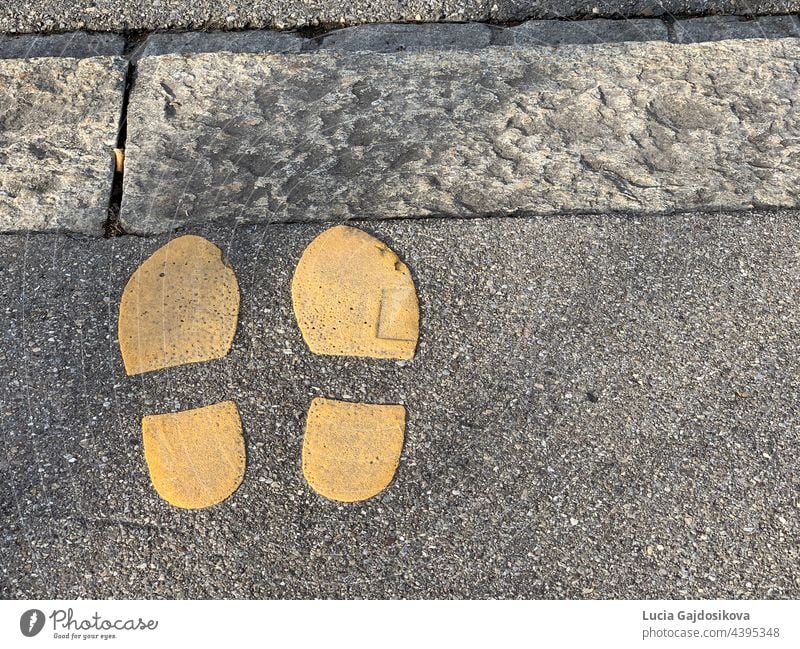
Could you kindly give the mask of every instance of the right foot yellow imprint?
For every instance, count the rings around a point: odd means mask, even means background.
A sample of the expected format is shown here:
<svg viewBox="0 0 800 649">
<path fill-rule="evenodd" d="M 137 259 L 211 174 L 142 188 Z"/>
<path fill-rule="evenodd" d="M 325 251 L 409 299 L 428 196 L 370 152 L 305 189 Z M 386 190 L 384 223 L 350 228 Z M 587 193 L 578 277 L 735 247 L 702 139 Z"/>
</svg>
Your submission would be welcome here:
<svg viewBox="0 0 800 649">
<path fill-rule="evenodd" d="M 322 233 L 307 247 L 298 263 L 292 282 L 292 293 L 294 312 L 304 339 L 312 351 L 318 354 L 359 356 L 386 359 L 411 359 L 414 355 L 419 333 L 419 307 L 415 288 L 409 270 L 385 244 L 362 231 L 348 226 L 337 226 Z M 302 456 L 303 473 L 310 486 L 322 496 L 344 502 L 353 502 L 372 498 L 389 485 L 396 471 L 403 445 L 406 413 L 403 405 L 353 403 L 317 398 L 312 401 L 307 417 Z"/>
</svg>

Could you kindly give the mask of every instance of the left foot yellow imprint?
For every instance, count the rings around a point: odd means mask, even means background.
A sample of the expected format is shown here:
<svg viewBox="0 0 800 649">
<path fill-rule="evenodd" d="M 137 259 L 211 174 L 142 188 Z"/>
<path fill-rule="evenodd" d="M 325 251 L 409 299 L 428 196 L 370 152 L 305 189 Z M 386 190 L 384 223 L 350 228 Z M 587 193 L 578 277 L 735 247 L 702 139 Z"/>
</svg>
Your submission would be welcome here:
<svg viewBox="0 0 800 649">
<path fill-rule="evenodd" d="M 238 282 L 232 269 L 225 263 L 220 249 L 202 237 L 187 235 L 175 239 L 158 250 L 135 271 L 127 283 L 121 299 L 118 331 L 121 354 L 127 374 L 134 375 L 190 363 L 208 361 L 224 357 L 231 348 L 238 320 L 239 300 Z M 194 509 L 212 506 L 228 498 L 242 482 L 245 470 L 245 447 L 240 418 L 235 402 L 227 401 L 192 410 L 147 416 L 142 419 L 144 453 L 153 486 L 163 499 L 177 507 Z"/>
</svg>

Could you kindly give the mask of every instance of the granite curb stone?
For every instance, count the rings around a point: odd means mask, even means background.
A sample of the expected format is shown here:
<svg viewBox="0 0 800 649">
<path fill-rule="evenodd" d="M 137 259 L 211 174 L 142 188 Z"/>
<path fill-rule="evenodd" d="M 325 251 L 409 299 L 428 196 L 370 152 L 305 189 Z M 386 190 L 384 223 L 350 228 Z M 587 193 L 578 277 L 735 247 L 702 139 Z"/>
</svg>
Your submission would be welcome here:
<svg viewBox="0 0 800 649">
<path fill-rule="evenodd" d="M 67 231 L 102 236 L 111 194 L 113 175 L 112 151 L 115 145 L 122 106 L 127 64 L 122 57 L 0 59 L 0 95 L 4 99 L 0 111 L 0 232 L 19 231 Z"/>
<path fill-rule="evenodd" d="M 104 56 L 122 56 L 125 48 L 125 37 L 117 34 L 92 34 L 81 32 L 49 35 L 15 35 L 0 34 L 0 59 L 22 59 L 44 57 L 86 58 Z"/>
<path fill-rule="evenodd" d="M 657 41 L 589 45 L 490 47 L 477 50 L 374 52 L 322 50 L 296 54 L 215 53 L 141 58 L 129 105 L 127 159 L 121 220 L 128 232 L 151 235 L 184 224 L 220 219 L 250 222 L 368 219 L 438 216 L 475 217 L 496 214 L 543 214 L 797 207 L 800 182 L 800 116 L 792 97 L 800 95 L 800 39 L 725 41 L 680 45 Z"/>
</svg>

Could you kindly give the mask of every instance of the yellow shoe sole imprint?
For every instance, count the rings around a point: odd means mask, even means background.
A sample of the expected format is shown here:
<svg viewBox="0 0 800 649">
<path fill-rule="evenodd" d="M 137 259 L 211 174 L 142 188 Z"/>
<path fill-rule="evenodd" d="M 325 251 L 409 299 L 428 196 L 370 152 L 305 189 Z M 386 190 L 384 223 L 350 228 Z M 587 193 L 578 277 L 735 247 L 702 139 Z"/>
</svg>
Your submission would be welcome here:
<svg viewBox="0 0 800 649">
<path fill-rule="evenodd" d="M 419 335 L 419 305 L 415 287 L 409 269 L 388 246 L 365 232 L 349 226 L 337 226 L 324 231 L 308 245 L 298 263 L 292 282 L 293 307 L 298 326 L 311 351 L 318 354 L 368 357 L 380 359 L 409 359 L 414 356 Z M 390 484 L 398 467 L 405 434 L 406 411 L 403 405 L 354 403 L 318 398 L 313 400 L 308 411 L 303 446 L 303 474 L 310 486 L 320 495 L 336 501 L 351 502 L 368 499 L 378 494 Z"/>
</svg>

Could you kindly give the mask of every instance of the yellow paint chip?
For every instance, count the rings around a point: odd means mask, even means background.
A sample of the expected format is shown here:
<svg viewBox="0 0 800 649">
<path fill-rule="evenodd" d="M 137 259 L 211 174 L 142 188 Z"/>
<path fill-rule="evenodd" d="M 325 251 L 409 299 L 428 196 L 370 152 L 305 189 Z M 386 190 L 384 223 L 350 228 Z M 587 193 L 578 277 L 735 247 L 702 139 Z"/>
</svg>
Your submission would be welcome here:
<svg viewBox="0 0 800 649">
<path fill-rule="evenodd" d="M 126 285 L 121 299 L 118 331 L 120 348 L 126 372 L 130 375 L 191 363 L 213 360 L 225 356 L 230 350 L 236 329 L 239 305 L 239 289 L 235 274 L 225 263 L 220 249 L 202 237 L 187 235 L 173 240 L 158 250 L 135 271 Z"/>
<path fill-rule="evenodd" d="M 142 421 L 144 453 L 153 486 L 161 497 L 174 506 L 189 509 L 205 508 L 217 504 L 229 497 L 243 481 L 245 467 L 245 447 L 240 418 L 235 402 L 227 401 L 205 407 L 174 413 L 145 416 Z"/>
<path fill-rule="evenodd" d="M 321 495 L 330 499 L 345 502 L 355 502 L 373 497 L 389 485 L 397 469 L 404 440 L 406 412 L 402 405 L 352 403 L 322 398 L 314 398 L 308 412 L 302 452 L 303 473 L 310 486 Z"/>
<path fill-rule="evenodd" d="M 113 151 L 114 162 L 115 168 L 115 172 L 120 172 L 124 171 L 124 155 L 125 153 L 124 149 L 118 148 L 114 148 Z"/>
<path fill-rule="evenodd" d="M 412 277 L 408 269 L 387 246 L 367 233 L 349 226 L 336 226 L 322 233 L 308 245 L 297 265 L 292 283 L 292 293 L 294 312 L 304 339 L 312 351 L 318 354 L 360 356 L 378 358 L 411 359 L 414 355 L 419 333 L 419 305 Z"/>
</svg>

